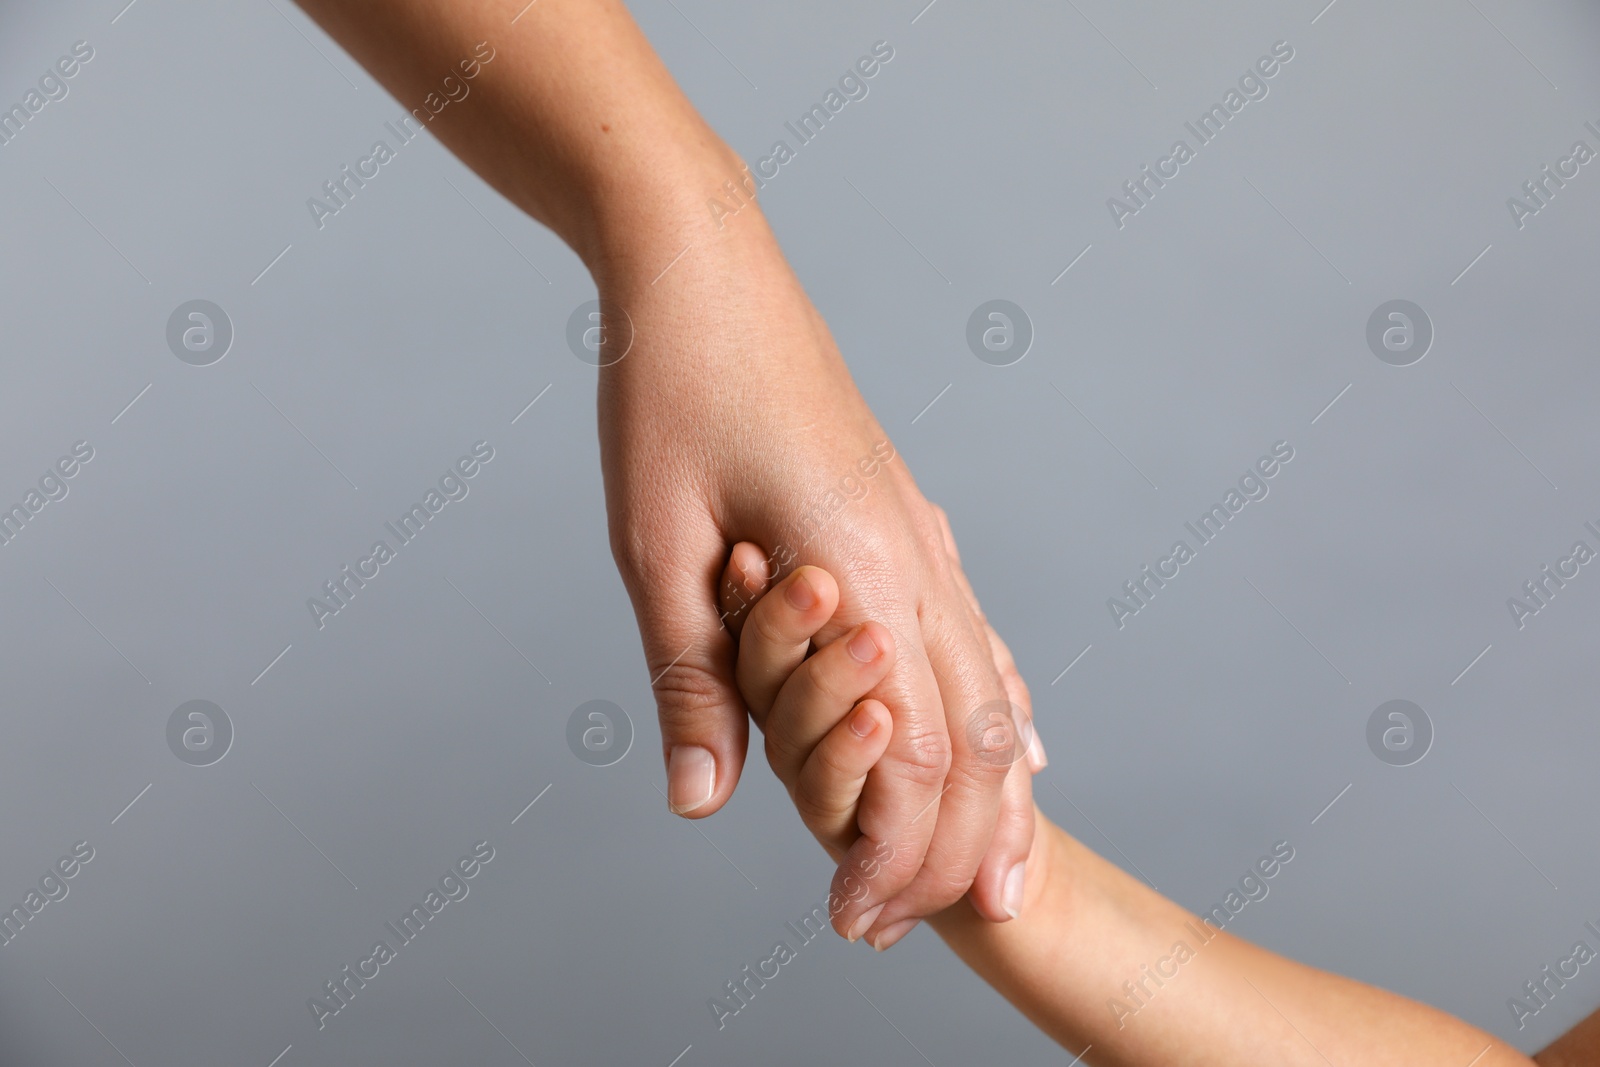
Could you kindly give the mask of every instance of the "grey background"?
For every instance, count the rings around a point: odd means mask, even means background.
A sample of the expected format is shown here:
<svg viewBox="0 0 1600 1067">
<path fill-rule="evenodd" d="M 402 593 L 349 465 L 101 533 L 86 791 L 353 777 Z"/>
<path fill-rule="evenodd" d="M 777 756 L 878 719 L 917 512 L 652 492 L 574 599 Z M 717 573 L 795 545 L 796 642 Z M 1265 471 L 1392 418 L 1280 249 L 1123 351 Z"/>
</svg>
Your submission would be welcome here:
<svg viewBox="0 0 1600 1067">
<path fill-rule="evenodd" d="M 631 611 L 607 552 L 589 367 L 565 350 L 566 316 L 594 290 L 576 259 L 426 138 L 407 147 L 320 233 L 304 202 L 403 110 L 288 3 L 97 2 L 3 6 L 0 97 L 8 107 L 78 38 L 97 56 L 0 156 L 0 305 L 6 348 L 0 403 L 0 497 L 12 502 L 80 438 L 97 456 L 0 556 L 5 740 L 0 746 L 0 896 L 8 907 L 78 839 L 97 856 L 0 956 L 0 1060 L 7 1064 L 522 1063 L 625 1064 L 812 1063 L 1063 1063 L 1067 1058 L 921 931 L 885 957 L 833 939 L 815 942 L 719 1034 L 705 1003 L 825 894 L 829 870 L 764 766 L 754 762 L 727 811 L 693 826 L 664 811 L 658 733 Z M 1504 201 L 1600 120 L 1600 15 L 1583 3 L 1472 2 L 982 5 L 963 0 L 862 5 L 640 0 L 631 7 L 693 100 L 751 161 L 881 38 L 896 57 L 762 195 L 790 257 L 923 490 L 949 510 L 974 584 L 1031 683 L 1052 762 L 1036 789 L 1051 817 L 1190 908 L 1207 909 L 1277 839 L 1298 854 L 1233 928 L 1277 951 L 1421 998 L 1534 1050 L 1600 1002 L 1590 967 L 1519 1033 L 1505 1001 L 1600 919 L 1600 855 L 1591 845 L 1600 727 L 1591 713 L 1597 585 L 1589 567 L 1519 632 L 1504 602 L 1600 518 L 1595 465 L 1594 164 L 1519 233 Z M 305 1003 L 480 838 L 498 851 L 470 889 L 319 1034 Z M 1104 604 L 1280 438 L 1297 450 L 1270 490 L 1120 632 Z M 497 456 L 401 557 L 319 633 L 304 604 L 480 438 Z M 1297 55 L 1228 129 L 1119 232 L 1104 203 L 1281 38 Z M 996 296 L 1024 306 L 1037 333 L 1028 358 L 1006 369 L 983 365 L 964 346 L 967 313 Z M 633 715 L 634 751 L 607 769 L 583 765 L 565 747 L 567 715 L 588 699 L 612 699 Z M 1424 306 L 1438 336 L 1420 364 L 1385 366 L 1364 345 L 1366 316 L 1394 297 Z M 237 334 L 220 364 L 191 368 L 165 348 L 167 315 L 194 297 L 223 305 Z M 217 701 L 237 729 L 227 758 L 196 769 L 166 749 L 166 718 L 188 699 Z M 1368 714 L 1395 697 L 1421 704 L 1437 733 L 1427 759 L 1395 769 L 1366 748 Z M 518 61 L 512 26 L 495 62 Z"/>
</svg>

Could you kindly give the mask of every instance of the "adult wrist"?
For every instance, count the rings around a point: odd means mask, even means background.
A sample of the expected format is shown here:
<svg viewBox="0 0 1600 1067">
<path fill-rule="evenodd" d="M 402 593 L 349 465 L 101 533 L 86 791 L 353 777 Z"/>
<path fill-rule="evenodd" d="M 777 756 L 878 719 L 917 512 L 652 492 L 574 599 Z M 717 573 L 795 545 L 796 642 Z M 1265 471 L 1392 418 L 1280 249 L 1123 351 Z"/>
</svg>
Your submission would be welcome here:
<svg viewBox="0 0 1600 1067">
<path fill-rule="evenodd" d="M 674 275 L 693 276 L 714 264 L 770 262 L 782 257 L 756 199 L 756 186 L 743 160 L 708 131 L 706 135 L 658 145 L 603 175 L 594 176 L 586 183 L 587 225 L 572 243 L 603 294 L 658 287 Z"/>
</svg>

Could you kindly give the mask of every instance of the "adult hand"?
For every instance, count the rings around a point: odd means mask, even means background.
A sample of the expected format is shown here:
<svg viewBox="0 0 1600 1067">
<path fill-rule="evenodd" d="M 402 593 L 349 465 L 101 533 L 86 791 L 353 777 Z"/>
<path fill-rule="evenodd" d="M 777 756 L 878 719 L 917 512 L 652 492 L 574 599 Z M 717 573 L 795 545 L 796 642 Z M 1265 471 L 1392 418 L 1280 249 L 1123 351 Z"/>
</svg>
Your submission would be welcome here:
<svg viewBox="0 0 1600 1067">
<path fill-rule="evenodd" d="M 732 792 L 742 766 L 748 727 L 733 681 L 731 637 L 717 619 L 715 582 L 730 545 L 743 538 L 795 552 L 789 565 L 814 561 L 840 577 L 846 623 L 874 618 L 893 629 L 899 648 L 894 671 L 877 692 L 895 718 L 894 744 L 860 807 L 864 852 L 878 839 L 895 846 L 896 866 L 878 876 L 877 944 L 886 944 L 969 889 L 980 913 L 999 921 L 1032 832 L 1026 777 L 980 749 L 985 705 L 1005 697 L 977 621 L 943 558 L 938 522 L 899 460 L 888 463 L 818 537 L 807 528 L 808 515 L 887 440 L 857 393 L 830 337 L 787 267 L 756 205 L 728 198 L 743 169 L 694 109 L 618 0 L 388 0 L 381 8 L 332 0 L 297 0 L 446 145 L 518 206 L 553 229 L 590 268 L 605 307 L 631 316 L 633 339 L 621 361 L 600 371 L 601 442 L 614 550 L 636 607 L 660 706 L 672 804 L 695 818 L 716 811 Z M 740 210 L 718 222 L 706 208 L 712 196 Z M 626 329 L 614 313 L 606 355 Z"/>
<path fill-rule="evenodd" d="M 888 947 L 916 923 L 968 894 L 980 915 L 1003 922 L 1016 912 L 1033 825 L 1028 767 L 1007 742 L 997 751 L 991 734 L 1008 695 L 984 626 L 951 562 L 941 515 L 924 498 L 856 389 L 828 331 L 797 283 L 753 203 L 718 231 L 709 228 L 662 274 L 685 239 L 682 230 L 657 243 L 653 260 L 636 235 L 626 264 L 598 273 L 607 328 L 599 393 L 601 445 L 613 550 L 637 614 L 660 717 L 671 810 L 694 819 L 716 812 L 733 793 L 745 759 L 749 726 L 734 675 L 734 638 L 719 616 L 718 581 L 732 544 L 751 540 L 773 552 L 769 577 L 809 562 L 837 577 L 840 609 L 816 639 L 821 645 L 868 618 L 889 628 L 899 651 L 890 675 L 871 692 L 894 716 L 893 741 L 863 794 L 858 821 L 862 836 L 844 857 L 839 878 L 890 846 L 894 857 L 840 921 L 848 927 L 876 909 L 864 932 L 877 947 Z M 772 695 L 755 693 L 750 706 L 759 715 Z"/>
</svg>

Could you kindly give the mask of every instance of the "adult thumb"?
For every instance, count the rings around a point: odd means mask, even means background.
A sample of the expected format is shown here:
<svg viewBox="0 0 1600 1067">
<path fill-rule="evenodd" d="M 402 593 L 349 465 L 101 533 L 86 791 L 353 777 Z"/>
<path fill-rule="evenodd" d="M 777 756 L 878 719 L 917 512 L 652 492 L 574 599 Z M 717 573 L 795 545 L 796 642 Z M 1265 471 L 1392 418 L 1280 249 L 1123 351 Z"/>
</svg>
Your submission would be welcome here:
<svg viewBox="0 0 1600 1067">
<path fill-rule="evenodd" d="M 745 760 L 749 730 L 748 712 L 735 684 L 735 644 L 719 613 L 716 584 L 724 570 L 726 549 L 719 541 L 691 554 L 680 552 L 669 558 L 619 563 L 635 610 L 658 714 L 667 774 L 668 809 L 687 818 L 702 818 L 718 811 L 735 790 Z"/>
</svg>

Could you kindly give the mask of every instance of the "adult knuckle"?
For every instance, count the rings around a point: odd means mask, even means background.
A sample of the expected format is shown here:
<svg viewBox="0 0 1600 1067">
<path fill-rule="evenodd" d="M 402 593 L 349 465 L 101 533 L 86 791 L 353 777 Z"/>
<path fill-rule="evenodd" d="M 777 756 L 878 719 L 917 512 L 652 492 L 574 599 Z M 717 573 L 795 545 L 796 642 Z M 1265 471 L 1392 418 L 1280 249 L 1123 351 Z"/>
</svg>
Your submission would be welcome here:
<svg viewBox="0 0 1600 1067">
<path fill-rule="evenodd" d="M 907 737 L 898 754 L 903 768 L 903 774 L 917 785 L 937 786 L 943 783 L 952 766 L 953 758 L 953 747 L 949 735 L 941 730 L 922 730 Z"/>
<path fill-rule="evenodd" d="M 925 884 L 921 889 L 922 898 L 930 904 L 930 911 L 940 910 L 953 904 L 964 896 L 971 887 L 975 876 L 975 872 L 941 866 L 935 869 L 923 868 Z"/>
<path fill-rule="evenodd" d="M 954 762 L 948 774 L 953 783 L 967 786 L 975 791 L 985 793 L 1000 790 L 1012 764 L 1020 754 L 1016 741 L 1019 724 L 1013 724 L 1007 734 L 1010 747 L 999 752 L 983 752 L 973 748 L 963 752 Z"/>
<path fill-rule="evenodd" d="M 648 667 L 656 680 L 653 687 L 663 728 L 687 725 L 702 713 L 722 706 L 725 696 L 725 687 L 719 674 L 703 664 L 666 660 L 658 664 L 652 661 Z"/>
</svg>

